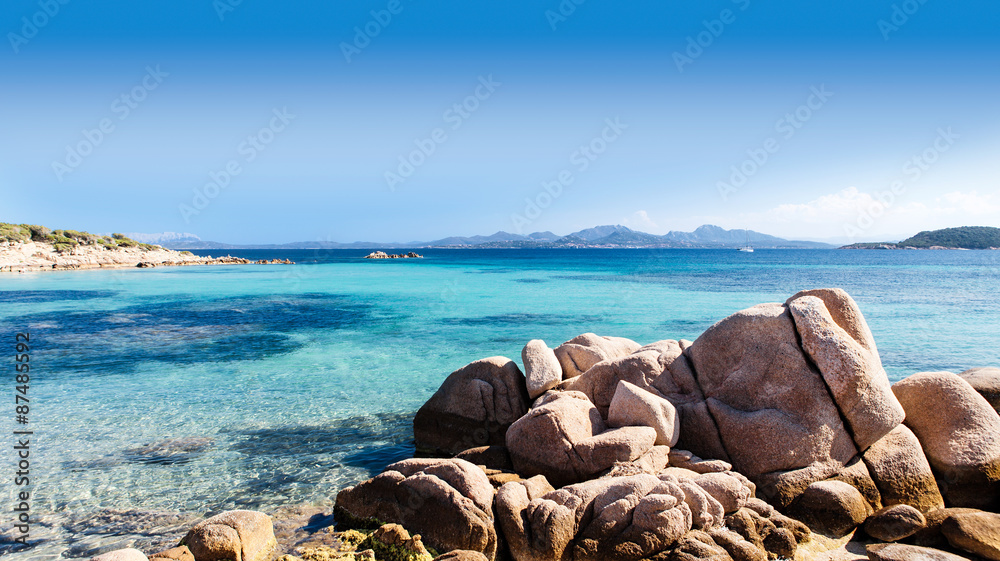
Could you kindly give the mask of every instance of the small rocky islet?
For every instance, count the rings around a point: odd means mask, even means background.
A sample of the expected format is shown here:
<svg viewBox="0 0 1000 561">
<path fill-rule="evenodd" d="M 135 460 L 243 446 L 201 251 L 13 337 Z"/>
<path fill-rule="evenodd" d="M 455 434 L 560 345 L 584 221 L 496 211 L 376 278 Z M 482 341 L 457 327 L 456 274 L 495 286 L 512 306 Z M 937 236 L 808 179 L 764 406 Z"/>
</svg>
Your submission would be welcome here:
<svg viewBox="0 0 1000 561">
<path fill-rule="evenodd" d="M 388 254 L 382 251 L 375 251 L 365 256 L 364 259 L 398 259 L 423 258 L 423 256 L 411 251 L 404 254 Z"/>
<path fill-rule="evenodd" d="M 480 359 L 453 372 L 413 418 L 418 456 L 392 464 L 376 477 L 337 492 L 333 527 L 323 529 L 330 541 L 290 549 L 278 545 L 270 516 L 255 511 L 229 511 L 195 525 L 178 546 L 147 559 L 267 561 L 373 559 L 561 561 L 606 560 L 733 561 L 870 559 L 880 561 L 1000 559 L 1000 368 L 977 368 L 962 373 L 922 372 L 890 385 L 868 325 L 855 301 L 840 288 L 798 292 L 784 303 L 761 304 L 736 313 L 713 325 L 695 341 L 663 340 L 643 346 L 626 338 L 583 334 L 552 349 L 539 339 L 528 342 L 521 354 L 523 369 L 505 356 Z M 148 558 L 135 549 L 110 552 L 94 558 L 101 561 L 141 561 Z"/>
</svg>

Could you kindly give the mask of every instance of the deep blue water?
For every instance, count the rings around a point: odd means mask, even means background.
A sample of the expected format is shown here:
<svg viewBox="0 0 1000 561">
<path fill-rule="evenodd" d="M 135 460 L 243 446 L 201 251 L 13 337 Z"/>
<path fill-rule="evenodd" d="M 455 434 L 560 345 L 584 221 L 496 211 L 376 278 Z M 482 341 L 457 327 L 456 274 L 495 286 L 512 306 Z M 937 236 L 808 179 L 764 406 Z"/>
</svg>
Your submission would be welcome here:
<svg viewBox="0 0 1000 561">
<path fill-rule="evenodd" d="M 13 364 L 13 333 L 30 331 L 32 341 L 31 428 L 36 431 L 34 510 L 46 523 L 33 556 L 86 555 L 101 539 L 75 543 L 69 517 L 118 509 L 166 510 L 200 514 L 230 508 L 270 509 L 283 504 L 329 504 L 337 491 L 412 453 L 410 425 L 412 415 L 451 371 L 477 358 L 498 354 L 518 360 L 524 343 L 538 337 L 553 346 L 584 332 L 629 337 L 643 344 L 666 338 L 693 340 L 707 327 L 734 311 L 762 302 L 783 301 L 802 288 L 844 287 L 858 301 L 876 337 L 887 372 L 893 380 L 921 370 L 961 370 L 1000 362 L 1000 251 L 847 251 L 759 250 L 752 254 L 721 250 L 421 250 L 422 260 L 371 261 L 362 259 L 368 250 L 238 251 L 229 252 L 252 259 L 291 258 L 295 266 L 227 266 L 59 272 L 0 276 L 0 340 L 8 341 L 7 361 Z M 13 499 L 14 486 L 5 484 L 5 504 Z"/>
</svg>

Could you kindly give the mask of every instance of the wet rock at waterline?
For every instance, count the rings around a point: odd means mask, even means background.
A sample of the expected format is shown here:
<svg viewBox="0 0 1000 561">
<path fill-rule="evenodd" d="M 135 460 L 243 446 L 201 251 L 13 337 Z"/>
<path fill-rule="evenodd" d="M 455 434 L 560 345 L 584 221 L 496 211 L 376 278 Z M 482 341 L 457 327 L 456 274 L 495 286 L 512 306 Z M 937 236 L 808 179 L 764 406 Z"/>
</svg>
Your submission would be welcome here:
<svg viewBox="0 0 1000 561">
<path fill-rule="evenodd" d="M 420 408 L 414 419 L 414 436 L 418 449 L 433 453 L 452 455 L 470 448 L 487 445 L 505 445 L 507 428 L 526 413 L 530 403 L 524 376 L 514 362 L 504 357 L 494 357 L 476 361 L 452 373 L 433 396 Z"/>
</svg>

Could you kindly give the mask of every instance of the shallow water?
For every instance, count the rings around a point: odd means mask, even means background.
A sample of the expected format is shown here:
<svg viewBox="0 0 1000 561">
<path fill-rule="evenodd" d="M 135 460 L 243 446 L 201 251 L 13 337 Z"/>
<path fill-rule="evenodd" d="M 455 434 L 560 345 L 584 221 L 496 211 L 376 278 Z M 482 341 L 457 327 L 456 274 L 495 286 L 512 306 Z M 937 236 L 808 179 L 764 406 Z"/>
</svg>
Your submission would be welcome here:
<svg viewBox="0 0 1000 561">
<path fill-rule="evenodd" d="M 643 344 L 666 338 L 695 339 L 705 328 L 734 311 L 762 302 L 781 301 L 801 289 L 829 286 L 845 287 L 859 303 L 875 335 L 887 371 L 894 380 L 922 370 L 952 370 L 1000 363 L 1000 251 L 820 251 L 760 250 L 752 254 L 720 250 L 425 250 L 423 260 L 369 261 L 360 258 L 368 251 L 235 251 L 248 258 L 290 257 L 296 266 L 227 266 L 63 272 L 0 276 L 0 340 L 8 341 L 7 361 L 13 366 L 14 332 L 31 333 L 32 514 L 40 522 L 32 528 L 33 550 L 12 554 L 9 542 L 0 547 L 14 558 L 86 557 L 123 544 L 147 545 L 158 529 L 177 529 L 207 513 L 233 508 L 270 509 L 286 504 L 331 504 L 335 492 L 412 453 L 411 416 L 451 371 L 477 358 L 502 354 L 519 361 L 521 346 L 534 337 L 555 345 L 584 332 L 629 337 Z M 96 515 L 110 520 L 97 535 L 83 535 L 81 523 Z M 12 505 L 16 487 L 8 481 L 0 500 Z M 3 465 L 14 466 L 11 446 L 5 446 Z M 8 429 L 14 431 L 13 403 L 9 404 Z M 10 536 L 9 516 L 1 527 Z"/>
</svg>

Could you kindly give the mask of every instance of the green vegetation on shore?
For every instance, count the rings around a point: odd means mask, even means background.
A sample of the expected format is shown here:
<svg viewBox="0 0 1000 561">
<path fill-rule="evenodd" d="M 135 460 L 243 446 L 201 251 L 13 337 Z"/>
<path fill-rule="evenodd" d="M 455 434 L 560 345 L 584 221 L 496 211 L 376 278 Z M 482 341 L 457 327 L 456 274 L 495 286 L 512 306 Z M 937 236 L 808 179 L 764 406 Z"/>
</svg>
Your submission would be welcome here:
<svg viewBox="0 0 1000 561">
<path fill-rule="evenodd" d="M 933 231 L 923 231 L 912 237 L 899 242 L 899 246 L 908 247 L 927 248 L 935 246 L 954 248 L 975 249 L 987 249 L 1000 247 L 1000 228 L 975 226 L 951 228 Z"/>
<path fill-rule="evenodd" d="M 976 226 L 970 226 L 928 231 L 923 231 L 909 238 L 897 243 L 888 242 L 874 243 L 859 243 L 845 246 L 841 249 L 905 249 L 909 248 L 924 249 L 937 248 L 960 249 L 991 249 L 1000 248 L 1000 228 Z"/>
<path fill-rule="evenodd" d="M 40 243 L 51 243 L 56 251 L 62 253 L 78 246 L 102 246 L 108 249 L 112 249 L 138 247 L 144 250 L 151 250 L 160 247 L 154 245 L 138 242 L 123 235 L 116 233 L 109 236 L 94 235 L 87 232 L 60 229 L 52 230 L 44 226 L 21 224 L 0 223 L 0 242 L 16 242 L 25 243 L 30 241 Z"/>
</svg>

